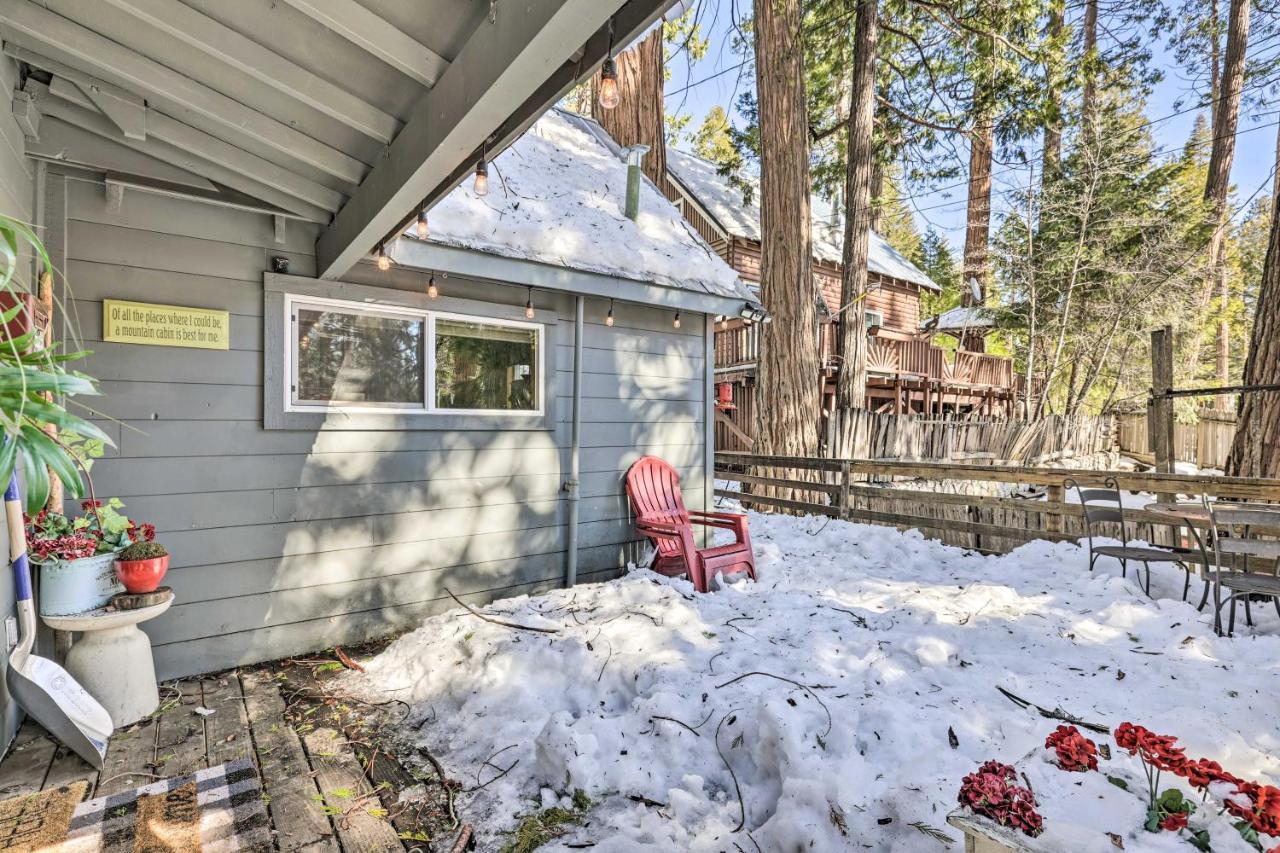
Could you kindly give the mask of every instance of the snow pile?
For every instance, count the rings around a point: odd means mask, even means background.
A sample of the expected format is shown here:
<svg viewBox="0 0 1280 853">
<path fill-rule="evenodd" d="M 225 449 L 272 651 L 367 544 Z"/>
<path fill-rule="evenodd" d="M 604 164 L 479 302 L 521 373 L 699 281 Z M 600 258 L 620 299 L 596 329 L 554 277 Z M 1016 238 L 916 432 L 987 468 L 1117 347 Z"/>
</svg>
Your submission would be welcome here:
<svg viewBox="0 0 1280 853">
<path fill-rule="evenodd" d="M 432 208 L 428 241 L 586 271 L 747 300 L 754 299 L 734 271 L 687 224 L 680 213 L 652 184 L 642 180 L 636 221 L 624 216 L 628 166 L 594 134 L 586 120 L 554 108 L 538 119 L 530 129 L 490 164 L 487 196 L 476 196 L 469 178 Z M 411 227 L 404 237 L 415 239 Z"/>
<path fill-rule="evenodd" d="M 1233 640 L 1214 637 L 1208 616 L 1181 602 L 1181 571 L 1153 566 L 1155 600 L 1148 599 L 1108 561 L 1090 575 L 1085 551 L 1073 544 L 1034 542 L 1007 556 L 984 557 L 881 526 L 752 514 L 751 523 L 761 583 L 736 582 L 712 595 L 695 595 L 688 583 L 639 570 L 613 582 L 496 602 L 485 611 L 516 623 L 557 629 L 553 634 L 511 630 L 454 609 L 401 638 L 347 683 L 369 701 L 403 700 L 413 707 L 402 733 L 430 748 L 472 793 L 460 795 L 461 809 L 481 828 L 483 849 L 497 849 L 518 819 L 583 791 L 594 801 L 580 824 L 541 850 L 566 850 L 593 841 L 596 853 L 649 850 L 713 851 L 942 850 L 930 827 L 958 840 L 960 832 L 945 825 L 963 776 L 989 758 L 1010 762 L 1039 752 L 1056 723 L 1013 703 L 996 689 L 1112 727 L 1127 719 L 1179 738 L 1190 756 L 1212 756 L 1237 775 L 1274 784 L 1280 777 L 1280 624 L 1271 608 L 1255 607 L 1262 625 Z M 1036 849 L 1112 853 L 1115 832 L 1127 851 L 1186 851 L 1183 841 L 1142 831 L 1142 803 L 1125 795 L 1087 822 L 1080 807 L 1110 788 L 1101 774 L 1064 774 L 1041 759 L 1024 762 L 1048 828 Z M 1228 832 L 1214 832 L 1214 851 L 1249 850 Z M 1115 747 L 1106 773 L 1129 766 L 1131 760 Z"/>
</svg>

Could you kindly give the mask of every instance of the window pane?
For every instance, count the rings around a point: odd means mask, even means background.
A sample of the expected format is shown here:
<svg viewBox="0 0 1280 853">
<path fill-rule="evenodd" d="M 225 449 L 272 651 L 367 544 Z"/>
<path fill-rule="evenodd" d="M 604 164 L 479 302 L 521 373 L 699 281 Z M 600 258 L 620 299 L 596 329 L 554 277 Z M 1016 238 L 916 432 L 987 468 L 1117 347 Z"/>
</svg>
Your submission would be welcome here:
<svg viewBox="0 0 1280 853">
<path fill-rule="evenodd" d="M 435 362 L 436 406 L 442 409 L 532 411 L 538 409 L 537 332 L 533 329 L 491 325 L 440 318 L 436 322 Z"/>
<path fill-rule="evenodd" d="M 298 306 L 297 311 L 295 358 L 297 367 L 295 401 L 301 403 L 332 403 L 346 405 L 397 405 L 421 407 L 424 402 L 425 321 L 421 319 Z"/>
</svg>

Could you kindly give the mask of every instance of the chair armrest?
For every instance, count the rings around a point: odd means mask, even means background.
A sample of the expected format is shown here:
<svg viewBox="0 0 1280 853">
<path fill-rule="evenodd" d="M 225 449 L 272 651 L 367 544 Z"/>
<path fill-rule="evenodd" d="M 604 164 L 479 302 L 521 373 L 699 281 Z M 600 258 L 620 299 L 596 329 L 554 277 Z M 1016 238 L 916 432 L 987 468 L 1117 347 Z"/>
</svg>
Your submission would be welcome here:
<svg viewBox="0 0 1280 853">
<path fill-rule="evenodd" d="M 678 526 L 651 522 L 638 522 L 636 524 L 636 528 L 639 532 L 667 538 L 681 538 L 684 529 Z"/>
</svg>

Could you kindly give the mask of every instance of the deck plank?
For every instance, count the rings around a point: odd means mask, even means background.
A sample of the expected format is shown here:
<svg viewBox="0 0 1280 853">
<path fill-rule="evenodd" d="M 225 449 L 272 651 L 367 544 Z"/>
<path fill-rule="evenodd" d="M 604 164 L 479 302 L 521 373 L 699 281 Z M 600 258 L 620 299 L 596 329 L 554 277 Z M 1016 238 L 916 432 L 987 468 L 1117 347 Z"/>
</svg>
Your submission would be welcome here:
<svg viewBox="0 0 1280 853">
<path fill-rule="evenodd" d="M 86 795 L 93 790 L 99 777 L 99 772 L 73 752 L 64 746 L 58 745 L 44 781 L 44 789 L 56 788 L 79 781 L 84 781 L 88 783 Z"/>
<path fill-rule="evenodd" d="M 40 791 L 57 745 L 38 724 L 28 717 L 19 728 L 11 747 L 0 766 L 0 798 L 6 798 Z"/>
<path fill-rule="evenodd" d="M 183 680 L 171 685 L 180 692 L 180 699 L 175 703 L 170 701 L 163 703 L 161 712 L 157 715 L 156 772 L 168 777 L 183 776 L 207 767 L 204 720 L 195 710 L 202 703 L 201 684 L 198 680 Z"/>
<path fill-rule="evenodd" d="M 101 797 L 147 784 L 157 778 L 153 770 L 157 732 L 158 728 L 152 718 L 147 718 L 127 728 L 118 731 L 111 737 L 103 767 L 100 772 L 94 797 Z"/>
<path fill-rule="evenodd" d="M 283 719 L 284 703 L 268 671 L 240 672 L 240 680 L 269 812 L 277 834 L 277 843 L 281 851 L 307 849 L 309 853 L 338 852 L 339 848 L 331 823 L 318 802 L 319 792 L 301 742 L 295 730 Z"/>
<path fill-rule="evenodd" d="M 201 686 L 204 707 L 215 712 L 204 719 L 208 763 L 211 767 L 243 758 L 253 756 L 253 743 L 250 735 L 247 712 L 240 682 L 234 671 L 220 677 L 202 679 Z"/>
<path fill-rule="evenodd" d="M 345 739 L 331 728 L 318 728 L 302 735 L 325 805 L 332 810 L 341 810 L 342 815 L 333 818 L 343 850 L 367 852 L 404 850 L 395 828 L 384 818 L 371 814 L 369 810 L 382 810 L 382 804 Z"/>
</svg>

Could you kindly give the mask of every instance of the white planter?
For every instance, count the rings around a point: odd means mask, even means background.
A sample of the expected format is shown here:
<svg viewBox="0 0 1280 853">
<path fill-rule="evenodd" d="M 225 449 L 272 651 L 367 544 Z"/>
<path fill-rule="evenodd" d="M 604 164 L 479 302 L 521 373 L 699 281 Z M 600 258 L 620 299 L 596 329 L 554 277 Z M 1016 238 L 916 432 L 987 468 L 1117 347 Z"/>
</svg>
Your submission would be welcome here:
<svg viewBox="0 0 1280 853">
<path fill-rule="evenodd" d="M 39 609 L 42 616 L 63 616 L 79 614 L 106 606 L 114 595 L 125 590 L 116 577 L 114 568 L 115 552 L 67 561 L 40 563 Z"/>
<path fill-rule="evenodd" d="M 949 814 L 947 820 L 950 825 L 962 831 L 964 835 L 965 853 L 1021 853 L 1033 849 L 1023 841 L 1024 836 L 1013 830 L 999 825 L 987 818 L 972 814 L 964 809 L 959 809 Z"/>
</svg>

